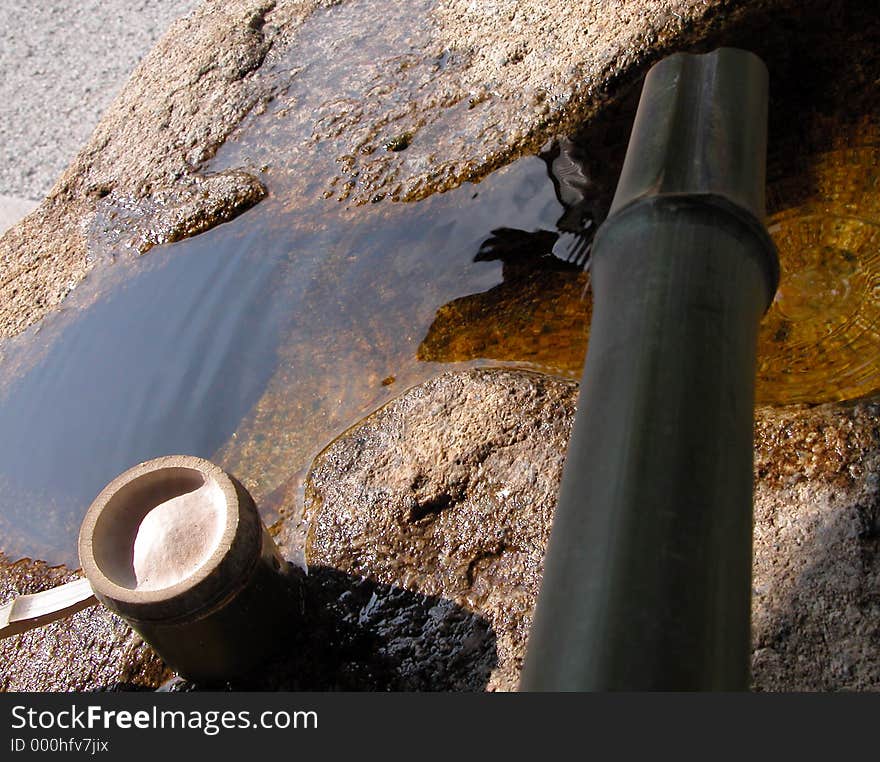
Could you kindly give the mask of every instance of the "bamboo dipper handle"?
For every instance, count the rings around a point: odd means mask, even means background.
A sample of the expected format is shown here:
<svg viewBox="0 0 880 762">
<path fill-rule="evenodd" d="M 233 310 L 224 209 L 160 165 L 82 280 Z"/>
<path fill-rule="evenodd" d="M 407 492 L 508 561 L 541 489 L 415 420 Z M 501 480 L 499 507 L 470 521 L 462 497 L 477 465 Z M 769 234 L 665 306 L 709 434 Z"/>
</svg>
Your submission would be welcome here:
<svg viewBox="0 0 880 762">
<path fill-rule="evenodd" d="M 0 640 L 47 624 L 58 619 L 68 616 L 97 603 L 88 579 L 82 578 L 39 593 L 19 596 L 8 603 L 0 606 Z"/>
</svg>

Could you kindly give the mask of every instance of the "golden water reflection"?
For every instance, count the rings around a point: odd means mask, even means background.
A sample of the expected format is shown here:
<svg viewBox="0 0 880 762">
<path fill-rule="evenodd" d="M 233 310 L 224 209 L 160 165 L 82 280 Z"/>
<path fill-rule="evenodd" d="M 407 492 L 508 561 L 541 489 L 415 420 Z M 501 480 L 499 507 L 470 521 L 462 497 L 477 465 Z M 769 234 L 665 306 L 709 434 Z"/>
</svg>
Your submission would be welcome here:
<svg viewBox="0 0 880 762">
<path fill-rule="evenodd" d="M 812 150 L 808 142 L 771 146 L 770 166 L 777 172 L 768 185 L 768 228 L 780 254 L 781 278 L 776 297 L 763 320 L 759 336 L 756 399 L 758 404 L 818 403 L 858 398 L 880 390 L 880 146 L 874 123 L 866 119 L 844 129 L 837 123 L 821 125 L 834 150 Z M 588 274 L 572 272 L 535 269 L 518 273 L 486 292 L 465 296 L 440 307 L 417 353 L 420 360 L 446 363 L 488 359 L 504 362 L 526 362 L 567 377 L 579 378 L 586 352 L 591 308 Z"/>
<path fill-rule="evenodd" d="M 767 224 L 779 251 L 782 274 L 778 292 L 763 322 L 759 338 L 756 398 L 759 404 L 817 403 L 858 398 L 880 389 L 880 171 L 880 152 L 876 143 L 878 134 L 872 123 L 865 121 L 835 134 L 834 141 L 851 144 L 801 157 L 803 169 L 770 184 L 768 197 L 772 212 Z"/>
</svg>

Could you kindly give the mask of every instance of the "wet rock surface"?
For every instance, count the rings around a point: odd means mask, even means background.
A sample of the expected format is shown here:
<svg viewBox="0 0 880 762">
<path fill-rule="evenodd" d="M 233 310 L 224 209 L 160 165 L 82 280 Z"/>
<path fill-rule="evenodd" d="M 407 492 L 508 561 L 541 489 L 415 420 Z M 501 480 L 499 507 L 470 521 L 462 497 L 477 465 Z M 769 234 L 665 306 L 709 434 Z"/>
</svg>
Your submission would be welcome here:
<svg viewBox="0 0 880 762">
<path fill-rule="evenodd" d="M 427 594 L 441 594 L 490 621 L 497 640 L 498 662 L 486 687 L 512 690 L 516 685 L 539 583 L 567 438 L 573 417 L 576 388 L 572 383 L 520 372 L 485 370 L 446 375 L 410 391 L 334 442 L 316 461 L 306 486 L 307 559 Z M 880 624 L 878 519 L 880 438 L 876 401 L 842 407 L 826 406 L 781 411 L 759 408 L 756 427 L 756 481 L 753 586 L 753 687 L 757 690 L 863 690 L 880 688 Z"/>
<path fill-rule="evenodd" d="M 227 171 L 196 178 L 154 191 L 146 198 L 133 195 L 110 194 L 96 203 L 94 216 L 88 228 L 88 245 L 92 252 L 105 252 L 114 257 L 127 254 L 142 255 L 155 245 L 174 242 L 205 231 L 242 213 L 263 199 L 267 193 L 265 186 L 254 176 L 242 171 Z"/>
<path fill-rule="evenodd" d="M 486 688 L 514 690 L 518 681 L 532 609 L 540 582 L 542 561 L 573 415 L 577 385 L 542 375 L 502 370 L 478 370 L 448 374 L 408 391 L 336 441 L 317 458 L 306 485 L 305 515 L 308 525 L 306 556 L 309 563 L 329 566 L 385 584 L 450 600 L 488 620 L 497 640 L 497 662 Z"/>
<path fill-rule="evenodd" d="M 96 605 L 48 625 L 0 641 L 0 691 L 74 691 L 141 690 L 153 688 L 171 677 L 171 673 L 150 647 L 120 619 L 101 606 Z M 37 592 L 78 578 L 80 574 L 61 567 L 49 567 L 45 563 L 23 560 L 12 564 L 0 553 L 0 600 L 5 602 L 14 596 Z"/>
</svg>

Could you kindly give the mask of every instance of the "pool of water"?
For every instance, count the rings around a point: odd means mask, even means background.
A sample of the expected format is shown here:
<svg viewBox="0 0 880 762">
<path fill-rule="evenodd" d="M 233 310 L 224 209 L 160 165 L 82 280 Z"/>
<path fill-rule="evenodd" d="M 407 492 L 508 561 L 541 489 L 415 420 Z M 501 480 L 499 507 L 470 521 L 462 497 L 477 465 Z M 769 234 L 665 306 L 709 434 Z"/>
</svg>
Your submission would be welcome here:
<svg viewBox="0 0 880 762">
<path fill-rule="evenodd" d="M 805 160 L 801 169 L 785 176 L 770 188 L 772 211 L 767 225 L 779 249 L 782 276 L 776 297 L 761 326 L 756 399 L 765 404 L 817 403 L 853 399 L 871 394 L 880 389 L 880 110 L 853 124 L 837 124 L 833 133 L 837 144 L 812 153 L 803 144 L 800 150 Z"/>
<path fill-rule="evenodd" d="M 155 248 L 139 259 L 111 249 L 94 252 L 100 262 L 59 311 L 0 348 L 0 552 L 75 564 L 76 535 L 87 506 L 109 480 L 141 460 L 177 452 L 212 459 L 242 480 L 277 530 L 296 517 L 303 477 L 314 455 L 349 426 L 407 388 L 448 369 L 494 364 L 536 369 L 570 378 L 579 378 L 588 340 L 590 296 L 582 227 L 600 223 L 613 191 L 636 103 L 631 97 L 572 140 L 512 163 L 480 182 L 404 204 L 394 200 L 425 194 L 383 183 L 371 203 L 356 206 L 349 197 L 350 187 L 379 178 L 390 160 L 405 160 L 408 140 L 433 141 L 442 157 L 443 135 L 456 133 L 456 120 L 483 118 L 467 99 L 442 102 L 443 83 L 462 62 L 447 51 L 433 51 L 427 2 L 388 2 L 389 13 L 377 17 L 370 2 L 354 1 L 313 14 L 286 55 L 270 64 L 285 83 L 264 113 L 251 115 L 204 168 L 206 172 L 243 168 L 260 176 L 270 195 L 239 218 L 188 240 Z M 846 92 L 820 116 L 784 98 L 774 101 L 768 176 L 770 228 L 780 250 L 783 281 L 759 335 L 757 402 L 775 404 L 851 399 L 880 389 L 880 191 L 877 93 L 852 103 L 852 112 L 833 118 Z M 413 99 L 446 110 L 422 130 Z M 355 144 L 358 156 L 343 153 Z"/>
<path fill-rule="evenodd" d="M 312 456 L 334 435 L 406 387 L 455 364 L 502 361 L 575 374 L 579 369 L 586 340 L 585 274 L 543 251 L 527 255 L 513 281 L 500 260 L 475 261 L 482 245 L 499 226 L 520 230 L 525 241 L 532 230 L 553 231 L 561 210 L 544 161 L 534 157 L 521 160 L 485 181 L 413 204 L 346 210 L 333 200 L 322 200 L 306 214 L 286 215 L 269 199 L 237 220 L 189 240 L 157 248 L 141 260 L 122 260 L 92 273 L 61 312 L 7 345 L 0 372 L 9 367 L 0 400 L 0 514 L 3 518 L 4 553 L 73 563 L 78 525 L 90 501 L 117 474 L 142 460 L 174 452 L 211 458 L 238 475 L 260 500 L 305 470 Z M 498 336 L 474 351 L 451 351 L 449 338 L 480 331 L 480 321 Z M 442 318 L 445 306 L 462 299 L 483 300 L 483 314 Z M 544 282 L 567 297 L 561 309 L 548 311 L 534 287 Z M 519 315 L 516 331 L 503 327 L 505 310 Z M 41 357 L 22 373 L 22 354 Z M 439 319 L 447 340 L 431 343 Z M 556 348 L 547 349 L 542 336 L 556 336 Z M 557 337 L 568 337 L 568 358 Z"/>
</svg>

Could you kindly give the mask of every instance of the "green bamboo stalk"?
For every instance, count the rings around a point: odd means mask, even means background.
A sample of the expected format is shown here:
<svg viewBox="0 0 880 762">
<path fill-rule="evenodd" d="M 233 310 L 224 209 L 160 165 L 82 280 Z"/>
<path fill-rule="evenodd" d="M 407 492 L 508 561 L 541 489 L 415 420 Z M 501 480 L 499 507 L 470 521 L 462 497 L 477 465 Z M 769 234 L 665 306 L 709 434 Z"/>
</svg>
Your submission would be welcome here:
<svg viewBox="0 0 880 762">
<path fill-rule="evenodd" d="M 723 48 L 706 55 L 676 54 L 658 63 L 647 76 L 611 214 L 597 233 L 592 256 L 593 313 L 588 354 L 520 690 L 745 690 L 749 685 L 754 389 L 758 324 L 779 283 L 776 250 L 763 225 L 768 81 L 765 65 L 750 52 Z"/>
</svg>

